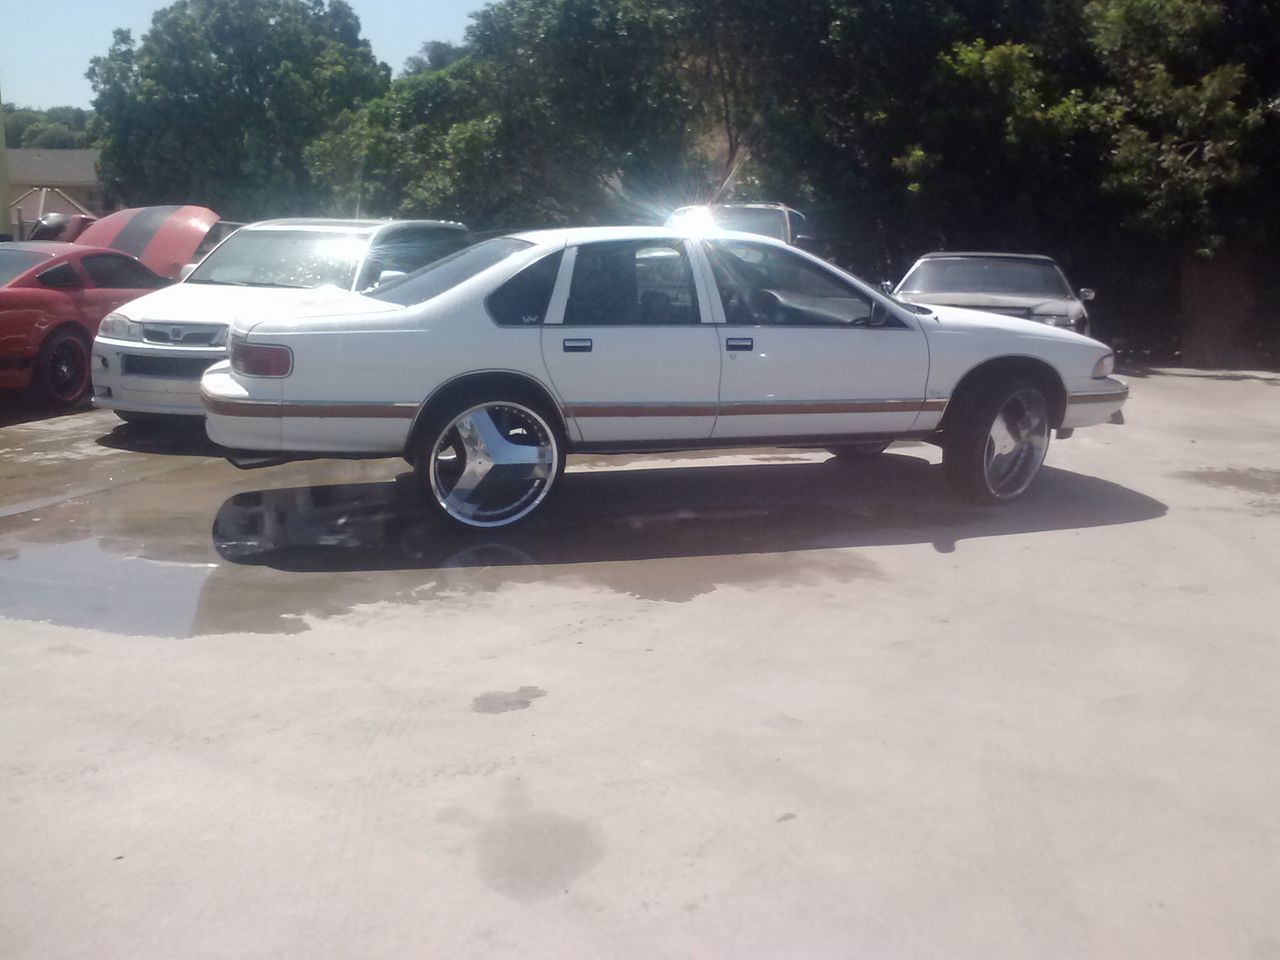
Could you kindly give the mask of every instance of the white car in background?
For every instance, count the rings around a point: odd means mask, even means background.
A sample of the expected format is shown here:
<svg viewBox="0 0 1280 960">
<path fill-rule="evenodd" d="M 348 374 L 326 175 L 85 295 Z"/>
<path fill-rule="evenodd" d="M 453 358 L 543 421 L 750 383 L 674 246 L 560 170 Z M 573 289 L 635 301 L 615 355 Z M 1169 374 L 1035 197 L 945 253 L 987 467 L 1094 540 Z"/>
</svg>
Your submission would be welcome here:
<svg viewBox="0 0 1280 960">
<path fill-rule="evenodd" d="M 619 453 L 759 444 L 824 446 L 852 459 L 874 456 L 897 438 L 933 439 L 943 446 L 945 471 L 962 493 L 985 504 L 1015 499 L 1029 487 L 1045 456 L 1051 433 L 1108 421 L 1118 414 L 1129 390 L 1110 376 L 1114 359 L 1107 346 L 1072 332 L 989 314 L 902 304 L 821 260 L 780 242 L 742 234 L 689 235 L 659 228 L 598 228 L 532 232 L 487 240 L 366 295 L 353 294 L 287 317 L 265 301 L 257 311 L 243 310 L 231 327 L 230 359 L 209 369 L 201 380 L 210 438 L 229 449 L 293 456 L 403 456 L 415 465 L 426 502 L 458 525 L 496 528 L 530 516 L 558 484 L 568 451 Z"/>
<path fill-rule="evenodd" d="M 322 303 L 343 292 L 368 289 L 404 275 L 470 244 L 470 236 L 464 224 L 441 221 L 394 221 L 287 219 L 256 223 L 242 227 L 218 244 L 181 282 L 129 302 L 104 318 L 93 346 L 92 371 L 94 404 L 114 411 L 124 420 L 153 418 L 160 415 L 204 415 L 199 396 L 199 378 L 210 365 L 226 357 L 227 324 L 246 305 L 258 310 L 277 303 L 280 310 Z"/>
</svg>

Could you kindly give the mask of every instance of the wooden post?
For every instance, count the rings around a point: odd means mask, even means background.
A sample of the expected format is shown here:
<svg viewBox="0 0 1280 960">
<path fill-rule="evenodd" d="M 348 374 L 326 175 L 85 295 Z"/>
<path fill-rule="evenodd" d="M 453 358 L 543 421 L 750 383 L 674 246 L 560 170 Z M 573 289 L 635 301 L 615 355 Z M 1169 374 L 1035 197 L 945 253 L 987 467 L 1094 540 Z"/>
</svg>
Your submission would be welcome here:
<svg viewBox="0 0 1280 960">
<path fill-rule="evenodd" d="M 3 100 L 0 96 L 0 234 L 11 234 L 9 210 L 10 192 L 7 163 L 7 152 L 4 131 Z"/>
</svg>

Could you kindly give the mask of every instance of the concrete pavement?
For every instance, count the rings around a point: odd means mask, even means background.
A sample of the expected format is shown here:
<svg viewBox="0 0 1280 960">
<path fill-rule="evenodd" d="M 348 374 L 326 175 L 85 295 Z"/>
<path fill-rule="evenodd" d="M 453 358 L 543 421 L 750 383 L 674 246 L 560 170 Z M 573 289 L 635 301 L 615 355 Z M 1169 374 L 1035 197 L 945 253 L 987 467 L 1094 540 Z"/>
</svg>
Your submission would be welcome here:
<svg viewBox="0 0 1280 960">
<path fill-rule="evenodd" d="M 198 436 L 155 434 L 95 412 L 0 428 L 0 954 L 6 958 L 487 957 L 1280 957 L 1280 377 L 1156 372 L 1133 380 L 1126 426 L 1090 428 L 1051 446 L 1047 469 L 1024 501 L 996 510 L 962 506 L 946 492 L 932 446 L 896 446 L 877 463 L 849 469 L 814 451 L 763 450 L 575 462 L 551 516 L 505 535 L 444 535 L 418 510 L 403 463 L 319 461 L 240 473 Z"/>
</svg>

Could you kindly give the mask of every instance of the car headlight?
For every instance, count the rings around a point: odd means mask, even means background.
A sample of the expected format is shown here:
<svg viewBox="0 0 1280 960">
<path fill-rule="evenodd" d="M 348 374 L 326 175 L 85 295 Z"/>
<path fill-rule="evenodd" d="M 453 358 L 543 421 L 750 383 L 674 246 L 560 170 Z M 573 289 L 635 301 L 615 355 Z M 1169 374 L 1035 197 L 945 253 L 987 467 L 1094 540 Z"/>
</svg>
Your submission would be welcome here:
<svg viewBox="0 0 1280 960">
<path fill-rule="evenodd" d="M 130 320 L 122 314 L 113 313 L 107 315 L 100 324 L 99 335 L 114 339 L 123 340 L 141 341 L 143 337 L 143 325 Z"/>
<path fill-rule="evenodd" d="M 1114 371 L 1115 361 L 1115 357 L 1114 353 L 1107 353 L 1097 361 L 1093 369 L 1092 376 L 1095 379 L 1100 379 L 1108 377 Z"/>
</svg>

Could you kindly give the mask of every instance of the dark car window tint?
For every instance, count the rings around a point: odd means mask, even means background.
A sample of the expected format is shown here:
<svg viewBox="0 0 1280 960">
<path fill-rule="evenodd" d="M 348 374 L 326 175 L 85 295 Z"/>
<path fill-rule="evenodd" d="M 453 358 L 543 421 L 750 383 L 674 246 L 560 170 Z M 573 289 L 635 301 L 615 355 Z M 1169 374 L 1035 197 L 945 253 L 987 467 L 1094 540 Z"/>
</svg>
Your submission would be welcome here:
<svg viewBox="0 0 1280 960">
<path fill-rule="evenodd" d="M 64 262 L 37 275 L 37 279 L 45 286 L 56 289 L 73 289 L 82 287 L 82 281 L 79 274 L 70 263 Z"/>
<path fill-rule="evenodd" d="M 399 228 L 380 234 L 371 248 L 357 288 L 362 289 L 377 285 L 381 274 L 386 270 L 408 274 L 470 245 L 468 233 L 463 230 L 438 227 Z"/>
<path fill-rule="evenodd" d="M 82 264 L 96 286 L 101 288 L 124 289 L 155 289 L 162 285 L 161 279 L 143 265 L 126 257 L 103 254 L 83 257 Z"/>
<path fill-rule="evenodd" d="M 489 313 L 497 324 L 509 326 L 531 326 L 543 323 L 548 305 L 554 289 L 564 251 L 557 251 L 526 267 L 491 293 L 486 302 Z"/>
<path fill-rule="evenodd" d="M 691 269 L 682 241 L 621 241 L 586 244 L 578 248 L 564 321 L 568 325 L 691 325 L 701 322 Z"/>
<path fill-rule="evenodd" d="M 5 250 L 0 247 L 0 285 L 6 284 L 39 263 L 48 259 L 47 255 L 28 251 L 16 250 Z"/>
<path fill-rule="evenodd" d="M 470 279 L 519 251 L 534 246 L 530 242 L 510 237 L 502 237 L 476 244 L 426 266 L 403 278 L 392 281 L 378 288 L 368 295 L 375 298 L 407 306 L 425 302 Z"/>
<path fill-rule="evenodd" d="M 739 241 L 711 241 L 706 246 L 727 323 L 747 325 L 845 326 L 869 324 L 874 314 L 882 322 L 895 323 L 892 319 L 875 310 L 872 300 L 824 268 L 787 249 Z"/>
</svg>

